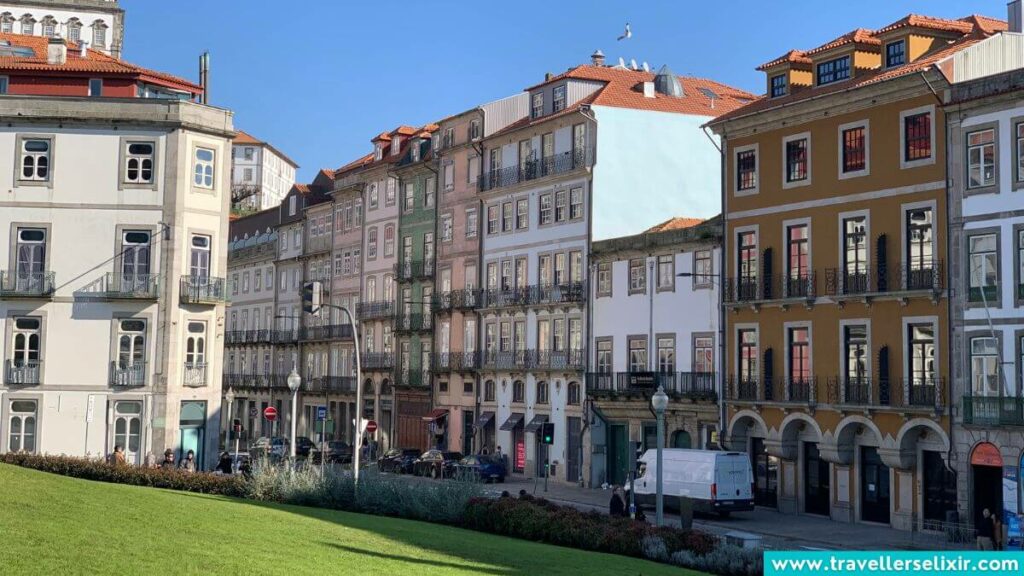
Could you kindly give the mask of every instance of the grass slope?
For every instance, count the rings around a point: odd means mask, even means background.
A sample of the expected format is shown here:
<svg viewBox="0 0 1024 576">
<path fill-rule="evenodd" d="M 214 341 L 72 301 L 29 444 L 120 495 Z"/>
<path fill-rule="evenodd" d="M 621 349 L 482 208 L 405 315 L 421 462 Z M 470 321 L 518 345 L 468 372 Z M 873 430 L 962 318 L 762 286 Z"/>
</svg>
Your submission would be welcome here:
<svg viewBox="0 0 1024 576">
<path fill-rule="evenodd" d="M 250 501 L 72 479 L 0 464 L 0 573 L 7 574 L 340 574 L 424 574 L 516 574 L 693 575 L 697 573 L 645 561 L 539 544 L 425 523 L 302 507 L 263 504 Z"/>
</svg>

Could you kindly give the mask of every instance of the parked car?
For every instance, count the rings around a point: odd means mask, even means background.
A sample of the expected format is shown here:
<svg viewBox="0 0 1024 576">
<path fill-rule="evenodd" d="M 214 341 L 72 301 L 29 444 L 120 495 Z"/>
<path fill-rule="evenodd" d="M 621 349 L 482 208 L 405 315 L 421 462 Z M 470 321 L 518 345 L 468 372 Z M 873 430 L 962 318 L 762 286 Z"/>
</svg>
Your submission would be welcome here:
<svg viewBox="0 0 1024 576">
<path fill-rule="evenodd" d="M 307 458 L 312 450 L 316 449 L 317 444 L 307 437 L 301 436 L 296 438 L 296 458 Z"/>
<path fill-rule="evenodd" d="M 289 454 L 289 442 L 288 438 L 282 437 L 260 437 L 249 446 L 249 451 L 253 458 L 268 457 L 272 459 L 286 458 Z"/>
<path fill-rule="evenodd" d="M 390 449 L 377 459 L 378 472 L 393 472 L 403 474 L 408 474 L 413 472 L 413 464 L 420 454 L 418 449 Z"/>
<path fill-rule="evenodd" d="M 347 464 L 352 462 L 353 458 L 352 446 L 343 441 L 331 441 L 327 443 L 326 447 L 323 451 L 315 449 L 311 452 L 314 464 L 320 464 L 326 453 L 326 461 L 330 464 Z"/>
<path fill-rule="evenodd" d="M 413 466 L 413 474 L 421 476 L 430 476 L 431 478 L 448 477 L 454 476 L 454 465 L 464 457 L 460 452 L 448 452 L 437 450 L 428 450 L 421 455 L 415 462 Z"/>
<path fill-rule="evenodd" d="M 454 473 L 456 478 L 463 479 L 471 479 L 483 482 L 504 482 L 506 475 L 506 471 L 503 463 L 490 456 L 484 455 L 469 455 L 458 461 L 454 466 Z"/>
</svg>

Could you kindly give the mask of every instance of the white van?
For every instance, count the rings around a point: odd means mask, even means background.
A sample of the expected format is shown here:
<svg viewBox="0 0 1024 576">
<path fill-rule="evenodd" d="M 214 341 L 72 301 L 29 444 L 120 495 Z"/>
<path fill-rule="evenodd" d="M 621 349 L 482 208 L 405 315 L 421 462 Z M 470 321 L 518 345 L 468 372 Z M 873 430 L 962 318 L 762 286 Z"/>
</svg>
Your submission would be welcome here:
<svg viewBox="0 0 1024 576">
<path fill-rule="evenodd" d="M 738 452 L 729 452 L 689 449 L 663 449 L 663 494 L 666 508 L 678 509 L 680 496 L 692 498 L 694 511 L 713 512 L 726 516 L 733 511 L 754 511 L 753 492 L 753 473 L 748 455 Z M 645 504 L 654 504 L 656 492 L 657 450 L 647 450 L 638 460 L 638 471 L 634 486 L 637 500 Z"/>
</svg>

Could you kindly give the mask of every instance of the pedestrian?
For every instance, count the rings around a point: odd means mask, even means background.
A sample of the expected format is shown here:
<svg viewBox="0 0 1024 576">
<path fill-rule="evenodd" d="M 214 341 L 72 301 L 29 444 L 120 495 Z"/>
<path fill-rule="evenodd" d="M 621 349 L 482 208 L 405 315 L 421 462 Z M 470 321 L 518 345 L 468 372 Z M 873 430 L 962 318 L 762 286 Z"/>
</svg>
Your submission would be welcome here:
<svg viewBox="0 0 1024 576">
<path fill-rule="evenodd" d="M 484 456 L 488 456 L 489 454 L 487 447 L 486 446 L 482 448 L 481 454 Z"/>
<path fill-rule="evenodd" d="M 225 474 L 230 475 L 233 473 L 233 460 L 230 454 L 226 451 L 221 453 L 219 461 L 215 471 Z"/>
<path fill-rule="evenodd" d="M 144 464 L 145 468 L 156 468 L 157 464 L 155 455 L 150 451 L 145 456 Z"/>
<path fill-rule="evenodd" d="M 165 470 L 171 470 L 175 468 L 175 462 L 174 453 L 172 449 L 166 449 L 164 455 L 164 459 L 158 467 Z"/>
<path fill-rule="evenodd" d="M 494 453 L 494 456 L 497 461 L 507 468 L 501 446 L 497 446 Z"/>
<path fill-rule="evenodd" d="M 977 546 L 979 550 L 990 551 L 994 549 L 995 537 L 995 521 L 989 509 L 985 508 L 982 513 L 983 518 L 977 529 Z"/>
<path fill-rule="evenodd" d="M 124 451 L 124 447 L 120 445 L 115 445 L 113 453 L 111 453 L 108 460 L 111 465 L 117 466 L 121 466 L 126 465 L 126 459 Z"/>
<path fill-rule="evenodd" d="M 196 466 L 195 455 L 194 451 L 190 449 L 186 454 L 186 458 L 183 458 L 179 464 L 179 469 L 180 469 L 188 473 L 194 473 L 196 470 Z"/>
<path fill-rule="evenodd" d="M 612 517 L 626 517 L 628 514 L 625 500 L 620 487 L 616 485 L 612 490 L 612 494 L 609 505 L 609 515 Z"/>
</svg>

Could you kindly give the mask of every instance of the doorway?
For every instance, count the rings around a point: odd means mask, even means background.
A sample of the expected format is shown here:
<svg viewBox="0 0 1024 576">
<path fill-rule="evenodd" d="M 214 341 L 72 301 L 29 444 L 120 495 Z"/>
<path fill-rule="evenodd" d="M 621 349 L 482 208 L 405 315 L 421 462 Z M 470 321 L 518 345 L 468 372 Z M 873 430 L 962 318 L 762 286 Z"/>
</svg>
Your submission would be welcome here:
<svg viewBox="0 0 1024 576">
<path fill-rule="evenodd" d="M 860 481 L 861 503 L 861 521 L 890 524 L 890 478 L 889 467 L 883 463 L 875 447 L 861 447 L 861 474 Z"/>
<path fill-rule="evenodd" d="M 922 471 L 923 475 L 923 519 L 925 523 L 925 528 L 941 526 L 942 523 L 951 521 L 951 517 L 957 508 L 956 479 L 955 474 L 946 467 L 940 452 L 934 451 L 923 451 Z"/>
<path fill-rule="evenodd" d="M 608 428 L 608 445 L 607 449 L 608 453 L 608 480 L 610 484 L 617 485 L 624 485 L 627 477 L 629 465 L 627 426 L 623 424 L 610 424 Z"/>
<path fill-rule="evenodd" d="M 999 449 L 991 443 L 984 442 L 977 445 L 971 455 L 973 505 L 972 514 L 975 527 L 984 522 L 983 511 L 987 509 L 998 518 L 1002 518 L 1003 504 L 1002 500 L 1003 492 L 1002 484 L 1003 462 Z"/>
<path fill-rule="evenodd" d="M 804 513 L 826 516 L 830 515 L 829 497 L 830 491 L 830 478 L 828 462 L 820 458 L 820 454 L 816 443 L 804 442 Z"/>
<path fill-rule="evenodd" d="M 755 482 L 754 499 L 756 505 L 777 508 L 777 490 L 779 461 L 777 457 L 768 454 L 762 438 L 751 438 L 750 455 L 752 466 L 755 472 Z"/>
</svg>

